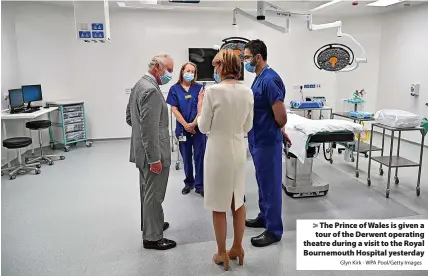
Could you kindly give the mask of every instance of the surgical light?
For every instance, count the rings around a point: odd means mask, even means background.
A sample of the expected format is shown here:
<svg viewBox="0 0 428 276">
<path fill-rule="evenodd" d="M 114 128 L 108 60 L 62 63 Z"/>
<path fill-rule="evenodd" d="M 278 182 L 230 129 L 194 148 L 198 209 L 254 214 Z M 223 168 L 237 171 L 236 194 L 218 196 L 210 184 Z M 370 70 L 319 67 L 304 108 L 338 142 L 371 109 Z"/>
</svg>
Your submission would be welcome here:
<svg viewBox="0 0 428 276">
<path fill-rule="evenodd" d="M 367 4 L 367 6 L 382 7 L 384 7 L 396 4 L 405 1 L 403 0 L 380 0 Z"/>
</svg>

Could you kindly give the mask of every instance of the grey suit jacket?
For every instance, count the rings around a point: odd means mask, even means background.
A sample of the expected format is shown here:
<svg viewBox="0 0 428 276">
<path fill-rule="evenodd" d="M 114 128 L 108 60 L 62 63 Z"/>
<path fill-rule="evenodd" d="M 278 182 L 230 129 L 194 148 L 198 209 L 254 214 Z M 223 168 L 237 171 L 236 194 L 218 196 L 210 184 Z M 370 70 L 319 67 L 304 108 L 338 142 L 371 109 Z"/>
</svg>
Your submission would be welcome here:
<svg viewBox="0 0 428 276">
<path fill-rule="evenodd" d="M 171 148 L 169 137 L 169 131 L 168 108 L 163 95 L 157 83 L 150 76 L 143 76 L 136 84 L 132 90 L 126 112 L 126 123 L 132 127 L 132 132 L 130 154 L 130 162 L 135 163 L 138 168 L 142 170 L 150 164 L 158 161 L 162 162 L 163 167 L 169 167 L 171 164 Z"/>
</svg>

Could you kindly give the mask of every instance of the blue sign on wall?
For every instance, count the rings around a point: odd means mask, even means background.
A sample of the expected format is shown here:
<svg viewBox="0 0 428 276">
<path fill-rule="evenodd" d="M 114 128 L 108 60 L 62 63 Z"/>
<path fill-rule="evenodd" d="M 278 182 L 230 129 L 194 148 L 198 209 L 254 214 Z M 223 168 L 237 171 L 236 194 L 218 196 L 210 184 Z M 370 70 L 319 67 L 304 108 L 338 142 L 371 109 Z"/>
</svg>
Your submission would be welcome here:
<svg viewBox="0 0 428 276">
<path fill-rule="evenodd" d="M 102 23 L 92 23 L 92 30 L 104 30 L 103 25 Z"/>
<path fill-rule="evenodd" d="M 95 38 L 104 38 L 104 32 L 102 31 L 93 31 L 92 33 L 92 37 Z"/>
<path fill-rule="evenodd" d="M 79 38 L 91 38 L 91 32 L 89 31 L 79 31 Z"/>
</svg>

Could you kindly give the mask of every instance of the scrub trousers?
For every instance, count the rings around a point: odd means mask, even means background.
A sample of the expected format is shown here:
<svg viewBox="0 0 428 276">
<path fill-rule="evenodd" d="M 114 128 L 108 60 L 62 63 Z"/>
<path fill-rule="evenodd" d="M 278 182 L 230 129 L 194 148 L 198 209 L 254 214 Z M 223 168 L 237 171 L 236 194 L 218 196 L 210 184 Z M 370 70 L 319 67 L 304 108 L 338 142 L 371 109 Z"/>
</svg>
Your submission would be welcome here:
<svg viewBox="0 0 428 276">
<path fill-rule="evenodd" d="M 251 145 L 249 146 L 255 167 L 257 181 L 259 190 L 259 207 L 260 211 L 258 218 L 262 219 L 266 226 L 266 230 L 277 237 L 281 237 L 283 233 L 282 212 L 282 142 L 279 145 L 271 146 L 255 147 Z"/>
<path fill-rule="evenodd" d="M 195 191 L 203 191 L 203 178 L 204 156 L 206 145 L 207 136 L 199 131 L 195 131 L 197 132 L 193 135 L 186 133 L 186 141 L 182 142 L 179 142 L 179 146 L 180 154 L 182 155 L 185 175 L 185 179 L 184 182 L 186 186 L 191 187 L 195 187 Z M 194 176 L 193 169 L 193 158 L 195 162 L 195 174 Z"/>
</svg>

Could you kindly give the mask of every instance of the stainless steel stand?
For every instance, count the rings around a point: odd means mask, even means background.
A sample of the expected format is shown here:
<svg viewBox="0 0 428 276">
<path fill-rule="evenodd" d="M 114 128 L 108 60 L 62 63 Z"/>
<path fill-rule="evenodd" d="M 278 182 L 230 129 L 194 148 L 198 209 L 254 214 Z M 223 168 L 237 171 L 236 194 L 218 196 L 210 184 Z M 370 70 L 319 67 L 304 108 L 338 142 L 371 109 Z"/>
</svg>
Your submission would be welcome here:
<svg viewBox="0 0 428 276">
<path fill-rule="evenodd" d="M 380 151 L 381 149 L 377 147 L 374 146 L 370 147 L 370 145 L 366 143 L 360 141 L 361 135 L 362 134 L 358 134 L 357 137 L 356 149 L 354 145 L 350 146 L 346 144 L 341 144 L 346 148 L 340 149 L 338 149 L 338 153 L 340 154 L 343 150 L 347 150 L 345 149 L 351 150 L 352 154 L 355 152 L 356 153 L 356 160 L 355 160 L 353 156 L 352 156 L 351 160 L 352 162 L 356 161 L 355 175 L 358 179 L 359 175 L 359 160 L 360 154 L 364 154 L 367 159 L 368 157 L 368 152 L 371 151 Z M 348 112 L 334 112 L 336 113 L 332 113 L 332 118 L 333 120 L 334 116 L 340 117 L 352 120 L 356 123 L 360 124 L 363 122 L 370 121 L 374 121 L 374 119 L 372 118 L 359 118 L 351 117 Z"/>
<path fill-rule="evenodd" d="M 422 165 L 424 144 L 424 140 L 425 136 L 422 132 L 423 128 L 419 127 L 411 128 L 396 128 L 376 123 L 373 123 L 371 127 L 371 133 L 373 134 L 374 127 L 382 128 L 382 141 L 381 156 L 372 157 L 371 152 L 371 149 L 369 153 L 368 176 L 367 183 L 369 187 L 371 184 L 370 174 L 371 168 L 371 160 L 380 163 L 379 173 L 383 176 L 383 170 L 382 166 L 388 167 L 388 176 L 386 192 L 386 197 L 389 198 L 390 189 L 391 171 L 392 168 L 395 168 L 395 184 L 399 184 L 398 172 L 398 168 L 403 167 L 419 167 L 416 191 L 417 196 L 421 195 L 420 194 L 420 184 Z M 401 132 L 404 131 L 420 131 L 422 136 L 421 141 L 421 146 L 420 150 L 419 163 L 417 163 L 399 156 L 400 152 Z M 384 156 L 384 150 L 385 130 L 391 131 L 391 135 L 390 148 L 389 156 Z M 398 138 L 397 155 L 393 157 L 393 150 L 394 136 L 395 132 L 398 132 Z M 372 147 L 373 139 L 373 135 L 371 135 L 370 142 L 370 150 Z"/>
</svg>

